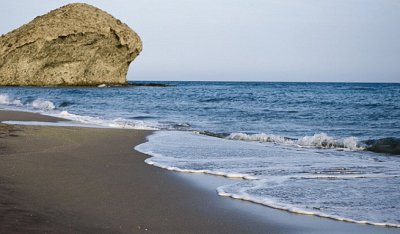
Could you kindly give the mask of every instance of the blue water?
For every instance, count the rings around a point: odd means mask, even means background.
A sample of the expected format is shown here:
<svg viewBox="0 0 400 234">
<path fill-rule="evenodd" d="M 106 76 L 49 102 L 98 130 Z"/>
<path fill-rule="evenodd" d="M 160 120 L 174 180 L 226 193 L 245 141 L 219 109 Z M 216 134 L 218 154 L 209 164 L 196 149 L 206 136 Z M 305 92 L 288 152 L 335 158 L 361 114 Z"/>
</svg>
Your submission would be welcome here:
<svg viewBox="0 0 400 234">
<path fill-rule="evenodd" d="M 123 118 L 128 121 L 143 120 L 147 122 L 167 125 L 175 123 L 189 123 L 192 129 L 204 130 L 220 133 L 242 132 L 249 133 L 268 133 L 295 138 L 322 132 L 335 137 L 346 137 L 353 136 L 363 139 L 374 139 L 387 137 L 400 136 L 400 84 L 362 84 L 340 83 L 246 83 L 208 82 L 168 82 L 177 86 L 165 88 L 143 87 L 109 88 L 104 89 L 94 88 L 1 88 L 0 93 L 7 94 L 12 98 L 21 100 L 25 104 L 39 98 L 52 101 L 57 109 L 67 111 L 71 113 L 99 117 L 106 119 Z"/>
<path fill-rule="evenodd" d="M 276 208 L 293 212 L 310 214 L 355 222 L 394 226 L 400 226 L 400 97 L 400 84 L 311 83 L 185 82 L 163 82 L 174 86 L 167 87 L 48 88 L 0 87 L 0 108 L 26 110 L 67 118 L 81 123 L 112 127 L 161 130 L 150 136 L 148 142 L 136 148 L 153 156 L 147 163 L 171 170 L 202 173 L 241 178 L 217 189 L 220 195 L 252 201 Z"/>
</svg>

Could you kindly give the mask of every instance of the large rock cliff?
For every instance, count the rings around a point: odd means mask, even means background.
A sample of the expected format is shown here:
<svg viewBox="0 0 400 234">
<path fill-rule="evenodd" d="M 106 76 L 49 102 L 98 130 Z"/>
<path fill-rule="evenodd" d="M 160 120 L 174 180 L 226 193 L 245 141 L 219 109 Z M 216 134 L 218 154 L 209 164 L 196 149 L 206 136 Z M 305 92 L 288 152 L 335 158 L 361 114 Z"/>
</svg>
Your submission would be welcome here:
<svg viewBox="0 0 400 234">
<path fill-rule="evenodd" d="M 142 43 L 138 35 L 124 23 L 105 12 L 88 4 L 74 3 L 54 10 L 42 16 L 36 17 L 33 21 L 0 37 L 0 85 L 12 85 L 21 86 L 25 85 L 38 86 L 83 85 L 116 84 L 126 84 L 126 76 L 129 65 L 142 50 Z"/>
</svg>

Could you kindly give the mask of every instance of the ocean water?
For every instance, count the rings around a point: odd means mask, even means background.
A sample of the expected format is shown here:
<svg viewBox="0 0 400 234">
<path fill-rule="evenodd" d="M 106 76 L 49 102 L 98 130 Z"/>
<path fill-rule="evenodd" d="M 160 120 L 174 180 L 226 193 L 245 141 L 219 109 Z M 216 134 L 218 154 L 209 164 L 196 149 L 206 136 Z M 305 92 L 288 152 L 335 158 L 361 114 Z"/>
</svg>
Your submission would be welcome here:
<svg viewBox="0 0 400 234">
<path fill-rule="evenodd" d="M 71 119 L 79 123 L 108 127 L 159 130 L 149 137 L 149 141 L 135 148 L 152 156 L 146 163 L 170 170 L 192 173 L 205 173 L 232 178 L 232 182 L 216 189 L 219 195 L 250 201 L 296 213 L 309 214 L 353 222 L 400 227 L 400 84 L 316 83 L 197 82 L 163 82 L 173 86 L 164 88 L 158 87 L 54 88 L 0 87 L 0 108 L 30 111 Z"/>
</svg>

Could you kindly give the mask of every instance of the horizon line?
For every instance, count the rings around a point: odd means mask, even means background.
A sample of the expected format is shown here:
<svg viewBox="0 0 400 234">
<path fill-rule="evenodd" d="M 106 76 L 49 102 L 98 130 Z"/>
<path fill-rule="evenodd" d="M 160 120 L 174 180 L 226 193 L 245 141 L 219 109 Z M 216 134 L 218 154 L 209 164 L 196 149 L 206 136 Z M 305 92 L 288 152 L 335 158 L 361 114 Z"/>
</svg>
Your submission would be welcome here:
<svg viewBox="0 0 400 234">
<path fill-rule="evenodd" d="M 134 82 L 217 82 L 244 83 L 340 83 L 371 84 L 400 84 L 400 80 L 399 82 L 388 82 L 382 81 L 384 82 L 368 81 L 264 81 L 252 80 L 248 81 L 228 80 L 127 80 L 129 83 L 129 81 Z"/>
</svg>

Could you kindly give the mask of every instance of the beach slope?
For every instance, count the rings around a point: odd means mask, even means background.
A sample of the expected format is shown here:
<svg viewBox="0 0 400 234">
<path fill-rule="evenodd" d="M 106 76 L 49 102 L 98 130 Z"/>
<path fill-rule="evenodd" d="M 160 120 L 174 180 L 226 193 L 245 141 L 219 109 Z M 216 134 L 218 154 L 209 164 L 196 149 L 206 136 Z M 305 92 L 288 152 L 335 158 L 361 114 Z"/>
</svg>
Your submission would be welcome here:
<svg viewBox="0 0 400 234">
<path fill-rule="evenodd" d="M 160 232 L 184 232 L 211 233 L 255 231 L 265 230 L 266 225 L 233 215 L 222 207 L 215 207 L 209 194 L 186 184 L 173 173 L 147 165 L 143 162 L 147 156 L 133 150 L 134 146 L 143 142 L 150 132 L 118 129 L 102 129 L 67 127 L 21 126 L 0 124 L 0 221 L 1 233 L 132 233 L 141 231 Z M 0 111 L 0 121 L 7 120 L 13 117 L 18 120 L 29 120 L 33 117 L 43 121 L 54 121 L 54 118 L 25 113 Z"/>
<path fill-rule="evenodd" d="M 398 229 L 385 228 L 339 222 L 327 219 L 293 214 L 242 201 L 217 196 L 212 183 L 216 179 L 212 176 L 190 175 L 171 172 L 145 164 L 144 161 L 148 156 L 134 150 L 134 146 L 144 142 L 151 131 L 43 126 L 24 126 L 0 124 L 0 233 L 197 233 L 396 233 Z M 0 121 L 11 120 L 26 121 L 30 120 L 51 122 L 61 120 L 32 113 L 5 111 L 0 110 Z M 203 186 L 208 181 L 210 186 Z"/>
</svg>

